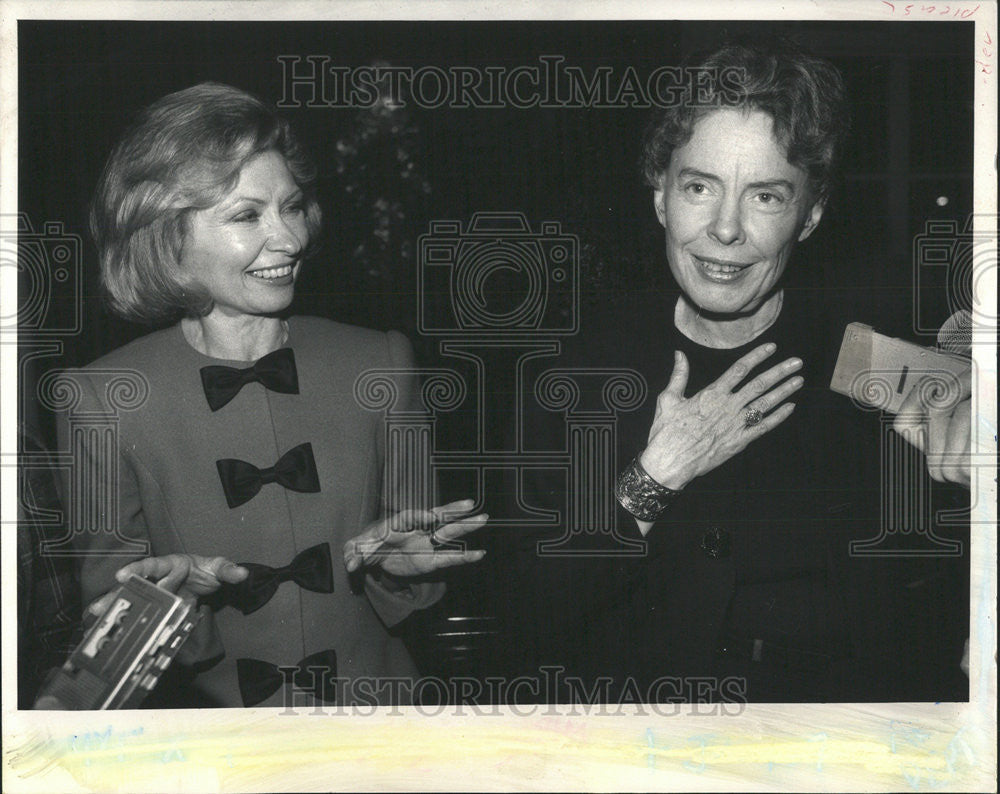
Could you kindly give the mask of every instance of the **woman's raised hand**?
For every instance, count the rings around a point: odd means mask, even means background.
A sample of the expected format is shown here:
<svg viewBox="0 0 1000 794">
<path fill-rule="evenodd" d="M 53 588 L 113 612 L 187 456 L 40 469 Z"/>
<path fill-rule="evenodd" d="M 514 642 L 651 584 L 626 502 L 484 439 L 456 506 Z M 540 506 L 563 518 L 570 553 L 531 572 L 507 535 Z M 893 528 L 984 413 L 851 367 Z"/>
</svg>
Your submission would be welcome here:
<svg viewBox="0 0 1000 794">
<path fill-rule="evenodd" d="M 422 575 L 438 569 L 478 561 L 486 555 L 484 550 L 467 550 L 460 538 L 484 526 L 488 518 L 487 514 L 467 515 L 474 505 L 474 500 L 461 500 L 427 510 L 405 510 L 369 525 L 361 534 L 348 541 L 344 547 L 345 567 L 352 573 L 363 566 L 379 566 L 383 571 L 398 577 L 409 577 Z"/>
<path fill-rule="evenodd" d="M 738 390 L 734 391 L 753 369 L 774 354 L 776 346 L 770 343 L 755 348 L 736 362 L 716 381 L 689 398 L 683 397 L 689 375 L 689 363 L 682 352 L 676 351 L 674 367 L 667 388 L 659 395 L 647 446 L 640 456 L 640 463 L 655 480 L 672 490 L 680 490 L 693 479 L 714 469 L 741 451 L 751 442 L 773 429 L 791 415 L 795 404 L 784 402 L 804 384 L 801 376 L 789 377 L 803 366 L 800 359 L 790 358 L 760 374 Z"/>
</svg>

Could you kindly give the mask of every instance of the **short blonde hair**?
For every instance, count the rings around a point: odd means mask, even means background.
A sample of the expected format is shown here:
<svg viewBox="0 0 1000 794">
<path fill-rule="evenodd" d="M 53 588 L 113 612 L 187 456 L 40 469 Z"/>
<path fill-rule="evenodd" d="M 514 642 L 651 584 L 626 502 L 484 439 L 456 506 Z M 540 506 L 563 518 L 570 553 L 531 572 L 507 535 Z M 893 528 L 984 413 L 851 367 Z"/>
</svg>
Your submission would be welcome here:
<svg viewBox="0 0 1000 794">
<path fill-rule="evenodd" d="M 310 243 L 316 242 L 322 217 L 314 192 L 316 170 L 287 123 L 255 97 L 231 86 L 207 82 L 170 94 L 144 109 L 112 152 L 100 178 L 91 209 L 90 226 L 99 254 L 102 285 L 112 308 L 124 318 L 151 323 L 185 314 L 202 316 L 212 308 L 211 298 L 179 267 L 186 223 L 190 211 L 211 207 L 235 187 L 242 166 L 254 156 L 270 150 L 282 155 L 295 181 L 304 193 L 305 219 Z"/>
</svg>

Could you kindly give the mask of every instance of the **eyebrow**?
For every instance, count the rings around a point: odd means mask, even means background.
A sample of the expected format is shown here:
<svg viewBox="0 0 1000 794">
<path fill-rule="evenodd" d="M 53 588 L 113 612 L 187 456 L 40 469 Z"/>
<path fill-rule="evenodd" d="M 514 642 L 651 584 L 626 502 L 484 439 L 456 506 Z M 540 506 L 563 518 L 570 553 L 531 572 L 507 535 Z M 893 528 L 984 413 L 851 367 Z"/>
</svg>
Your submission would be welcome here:
<svg viewBox="0 0 1000 794">
<path fill-rule="evenodd" d="M 794 185 L 791 181 L 781 178 L 775 178 L 751 183 L 746 187 L 749 189 L 756 189 L 781 187 L 785 189 L 794 197 L 796 190 Z M 693 176 L 721 183 L 723 180 L 717 175 L 692 168 L 685 168 L 678 172 L 678 177 L 685 178 Z"/>
<path fill-rule="evenodd" d="M 251 196 L 239 196 L 227 201 L 224 206 L 229 207 L 235 206 L 242 202 L 248 202 L 260 206 L 267 205 L 267 200 Z M 278 203 L 281 204 L 301 198 L 305 195 L 301 188 L 297 188 L 281 199 Z"/>
</svg>

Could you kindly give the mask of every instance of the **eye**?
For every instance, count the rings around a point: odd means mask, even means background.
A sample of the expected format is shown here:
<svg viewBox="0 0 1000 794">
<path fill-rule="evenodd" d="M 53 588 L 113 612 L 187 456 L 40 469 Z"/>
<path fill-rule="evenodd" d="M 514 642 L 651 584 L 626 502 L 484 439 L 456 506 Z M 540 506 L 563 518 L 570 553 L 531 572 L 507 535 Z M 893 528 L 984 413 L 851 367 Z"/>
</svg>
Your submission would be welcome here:
<svg viewBox="0 0 1000 794">
<path fill-rule="evenodd" d="M 256 221 L 260 217 L 257 211 L 253 209 L 249 209 L 241 212 L 234 216 L 233 215 L 232 221 L 238 223 L 251 223 Z"/>
<path fill-rule="evenodd" d="M 700 181 L 696 181 L 686 184 L 684 187 L 684 191 L 689 194 L 695 196 L 703 196 L 707 194 L 709 189 L 708 185 L 705 183 Z"/>
<path fill-rule="evenodd" d="M 301 214 L 305 212 L 305 205 L 303 201 L 294 201 L 284 207 L 283 211 L 288 214 L 297 215 Z"/>
<path fill-rule="evenodd" d="M 778 206 L 784 203 L 784 197 L 776 193 L 768 191 L 763 191 L 757 194 L 757 200 L 764 205 L 773 206 Z"/>
</svg>

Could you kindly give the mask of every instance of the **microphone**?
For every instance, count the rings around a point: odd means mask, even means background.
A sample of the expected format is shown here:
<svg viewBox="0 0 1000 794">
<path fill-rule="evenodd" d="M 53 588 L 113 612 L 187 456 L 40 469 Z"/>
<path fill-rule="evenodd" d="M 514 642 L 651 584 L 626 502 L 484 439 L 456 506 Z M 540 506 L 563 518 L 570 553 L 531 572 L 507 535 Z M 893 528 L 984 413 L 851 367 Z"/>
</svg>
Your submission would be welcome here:
<svg viewBox="0 0 1000 794">
<path fill-rule="evenodd" d="M 941 327 L 937 336 L 937 346 L 939 350 L 971 358 L 972 334 L 972 315 L 969 310 L 961 309 L 950 316 Z"/>
</svg>

